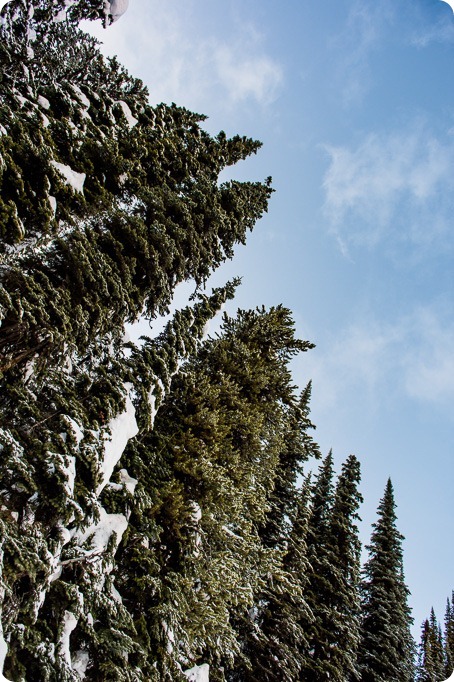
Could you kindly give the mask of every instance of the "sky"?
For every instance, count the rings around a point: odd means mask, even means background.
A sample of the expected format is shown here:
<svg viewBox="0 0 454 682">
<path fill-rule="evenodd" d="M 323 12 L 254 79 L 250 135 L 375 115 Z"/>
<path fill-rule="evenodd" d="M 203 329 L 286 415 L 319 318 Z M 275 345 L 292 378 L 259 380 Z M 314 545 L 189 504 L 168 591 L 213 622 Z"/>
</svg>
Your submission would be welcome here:
<svg viewBox="0 0 454 682">
<path fill-rule="evenodd" d="M 300 387 L 313 380 L 312 419 L 317 426 L 315 437 L 325 454 L 332 447 L 338 471 L 348 454 L 355 453 L 362 463 L 361 541 L 367 543 L 388 476 L 395 487 L 399 531 L 403 532 L 406 581 L 411 591 L 415 637 L 433 605 L 440 620 L 454 585 L 453 497 L 454 302 L 454 14 L 443 0 L 196 0 L 130 0 L 128 12 L 106 30 L 92 23 L 89 30 L 102 40 L 104 54 L 116 55 L 134 76 L 140 77 L 149 88 L 151 103 L 172 102 L 209 117 L 203 126 L 211 133 L 244 134 L 264 142 L 258 154 L 225 173 L 224 179 L 262 180 L 272 175 L 274 190 L 267 215 L 258 223 L 248 242 L 209 282 L 216 286 L 239 274 L 243 283 L 228 310 L 283 304 L 293 311 L 298 335 L 315 343 L 317 347 L 294 361 L 294 378 Z M 177 291 L 177 304 L 182 304 L 187 288 Z"/>
</svg>

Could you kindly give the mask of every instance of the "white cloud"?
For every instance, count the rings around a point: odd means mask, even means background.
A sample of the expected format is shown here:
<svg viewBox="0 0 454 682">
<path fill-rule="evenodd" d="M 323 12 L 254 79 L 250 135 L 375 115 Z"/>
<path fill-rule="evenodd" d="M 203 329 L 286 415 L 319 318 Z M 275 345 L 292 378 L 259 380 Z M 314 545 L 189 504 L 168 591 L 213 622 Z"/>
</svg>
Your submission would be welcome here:
<svg viewBox="0 0 454 682">
<path fill-rule="evenodd" d="M 341 409 L 344 404 L 363 404 L 364 408 L 379 409 L 386 401 L 408 399 L 450 409 L 454 398 L 454 322 L 449 316 L 449 312 L 437 306 L 416 309 L 407 316 L 388 323 L 371 318 L 353 323 L 341 331 L 333 338 L 304 357 L 298 371 L 304 370 L 305 376 L 313 379 L 314 393 L 318 409 L 324 410 Z"/>
<path fill-rule="evenodd" d="M 236 102 L 249 98 L 255 99 L 258 103 L 267 104 L 275 99 L 282 81 L 282 71 L 279 65 L 270 58 L 262 54 L 255 55 L 246 53 L 240 47 L 234 48 L 222 44 L 215 49 L 216 63 L 216 70 L 220 80 L 228 94 L 231 101 Z"/>
<path fill-rule="evenodd" d="M 417 122 L 404 131 L 382 134 L 368 134 L 355 148 L 343 146 L 325 146 L 330 158 L 330 164 L 324 178 L 325 202 L 324 209 L 334 232 L 342 243 L 373 246 L 383 239 L 425 246 L 442 238 L 452 242 L 452 236 L 447 235 L 451 223 L 453 204 L 452 198 L 454 158 L 454 142 L 449 133 L 441 141 L 423 123 Z"/>
<path fill-rule="evenodd" d="M 140 77 L 149 86 L 151 102 L 174 101 L 189 108 L 204 111 L 218 105 L 227 108 L 235 106 L 240 102 L 249 101 L 266 106 L 276 98 L 283 80 L 282 67 L 266 53 L 263 37 L 251 26 L 237 21 L 232 28 L 217 23 L 211 31 L 194 20 L 190 2 L 175 7 L 152 0 L 135 0 L 121 21 L 104 31 L 99 25 L 85 23 L 84 27 L 104 42 L 104 54 L 117 54 L 120 60 L 132 74 Z"/>
<path fill-rule="evenodd" d="M 334 79 L 341 92 L 341 100 L 344 106 L 348 107 L 360 103 L 372 84 L 369 62 L 371 54 L 381 46 L 381 38 L 387 26 L 393 19 L 395 9 L 391 0 L 377 0 L 373 3 L 365 3 L 361 0 L 355 0 L 350 8 L 345 29 L 333 40 L 331 45 L 336 55 L 333 60 Z"/>
<path fill-rule="evenodd" d="M 423 401 L 427 400 L 438 403 L 451 404 L 454 398 L 454 323 L 447 327 L 435 312 L 429 309 L 422 309 L 414 320 L 413 328 L 409 330 L 408 341 L 419 328 L 422 332 L 418 343 L 411 352 L 407 351 L 404 359 L 405 385 L 406 390 L 409 395 Z"/>
</svg>

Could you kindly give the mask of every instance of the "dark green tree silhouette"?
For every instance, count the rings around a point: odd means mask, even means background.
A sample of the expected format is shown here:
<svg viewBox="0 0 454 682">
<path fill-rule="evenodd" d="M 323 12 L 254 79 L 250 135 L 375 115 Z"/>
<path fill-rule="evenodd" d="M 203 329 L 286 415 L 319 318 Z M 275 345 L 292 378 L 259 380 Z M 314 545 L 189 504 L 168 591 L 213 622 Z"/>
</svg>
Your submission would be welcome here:
<svg viewBox="0 0 454 682">
<path fill-rule="evenodd" d="M 444 622 L 444 638 L 445 660 L 446 664 L 445 671 L 446 680 L 452 675 L 454 668 L 454 594 L 453 592 L 451 599 L 447 598 L 447 603 Z"/>
<path fill-rule="evenodd" d="M 368 547 L 369 557 L 363 570 L 363 578 L 361 586 L 362 604 L 361 641 L 359 652 L 359 665 L 362 682 L 383 682 L 387 680 L 397 680 L 407 682 L 413 681 L 413 664 L 414 646 L 410 631 L 412 620 L 408 602 L 409 592 L 404 580 L 402 543 L 403 537 L 396 527 L 395 501 L 392 483 L 388 480 L 383 497 L 378 507 L 378 519 L 374 525 L 370 543 Z"/>
<path fill-rule="evenodd" d="M 416 678 L 417 682 L 442 682 L 445 678 L 445 665 L 441 627 L 437 621 L 434 610 L 432 607 L 430 618 L 425 620 L 422 625 L 418 656 L 418 662 Z"/>
</svg>

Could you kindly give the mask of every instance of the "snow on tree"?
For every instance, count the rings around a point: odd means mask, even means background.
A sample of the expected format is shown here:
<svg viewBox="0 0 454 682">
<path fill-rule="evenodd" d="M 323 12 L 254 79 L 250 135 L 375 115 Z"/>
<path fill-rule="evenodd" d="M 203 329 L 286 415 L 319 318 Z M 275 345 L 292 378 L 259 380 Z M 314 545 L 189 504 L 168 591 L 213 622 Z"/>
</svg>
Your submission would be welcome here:
<svg viewBox="0 0 454 682">
<path fill-rule="evenodd" d="M 154 429 L 132 447 L 125 460 L 128 471 L 139 480 L 137 491 L 138 509 L 132 510 L 128 537 L 118 557 L 122 593 L 134 607 L 134 617 L 145 634 L 150 658 L 157 661 L 158 679 L 175 679 L 180 662 L 209 664 L 214 680 L 224 679 L 222 672 L 234 667 L 240 646 L 233 616 L 254 606 L 254 597 L 264 590 L 268 575 L 283 576 L 280 551 L 262 546 L 259 530 L 266 514 L 267 500 L 276 476 L 276 467 L 299 401 L 294 394 L 287 365 L 294 352 L 304 351 L 309 345 L 295 338 L 289 311 L 279 307 L 268 311 L 239 311 L 237 318 L 225 317 L 219 337 L 205 341 L 172 381 L 170 390 L 157 415 Z"/>
<path fill-rule="evenodd" d="M 130 77 L 115 60 L 104 61 L 94 41 L 76 28 L 79 17 L 102 18 L 104 5 L 97 2 L 55 2 L 13 0 L 4 8 L 0 36 L 1 89 L 0 120 L 0 259 L 1 485 L 0 527 L 3 540 L 1 596 L 2 620 L 1 654 L 5 678 L 72 680 L 151 680 L 153 670 L 137 624 L 122 597 L 116 557 L 129 533 L 129 520 L 140 501 L 140 467 L 127 449 L 151 429 L 156 413 L 184 359 L 196 350 L 207 322 L 234 292 L 235 282 L 207 296 L 199 293 L 191 307 L 177 313 L 158 339 L 146 339 L 137 348 L 123 341 L 125 324 L 141 316 L 150 319 L 166 311 L 178 282 L 192 279 L 200 289 L 212 271 L 232 253 L 265 209 L 271 192 L 269 183 L 217 183 L 220 170 L 257 151 L 259 143 L 242 137 L 210 136 L 201 128 L 202 117 L 175 106 L 150 107 L 142 83 Z M 115 19 L 125 6 L 114 2 L 109 7 Z"/>
<path fill-rule="evenodd" d="M 378 520 L 373 526 L 374 530 L 368 547 L 369 557 L 363 570 L 363 577 L 361 585 L 362 603 L 361 641 L 359 653 L 359 664 L 362 682 L 376 682 L 386 679 L 396 679 L 410 682 L 413 678 L 413 664 L 414 646 L 410 631 L 412 620 L 410 610 L 407 603 L 409 592 L 404 580 L 402 543 L 403 537 L 396 528 L 396 519 L 394 493 L 391 481 L 388 480 L 383 497 L 378 508 Z"/>
<path fill-rule="evenodd" d="M 283 306 L 239 312 L 235 317 L 225 316 L 220 334 L 205 339 L 206 324 L 234 294 L 238 279 L 208 294 L 202 292 L 209 276 L 241 244 L 267 208 L 272 182 L 218 182 L 221 171 L 257 152 L 261 143 L 245 137 L 210 136 L 203 128 L 204 117 L 174 105 L 149 106 L 147 89 L 114 59 L 103 59 L 96 41 L 77 28 L 81 19 L 100 20 L 106 28 L 126 12 L 128 0 L 10 0 L 0 14 L 0 679 L 107 682 L 241 682 L 272 679 L 342 680 L 358 678 L 356 655 L 359 636 L 357 509 L 360 501 L 358 460 L 349 456 L 334 487 L 332 456 L 326 458 L 315 481 L 297 489 L 305 460 L 320 453 L 309 432 L 310 383 L 298 397 L 288 368 L 293 357 L 313 346 L 296 338 L 291 313 Z M 175 313 L 161 334 L 133 344 L 125 339 L 125 324 L 149 321 L 167 312 L 178 283 L 192 280 L 195 291 L 190 305 Z M 446 622 L 446 662 L 451 654 L 452 608 Z M 380 521 L 370 544 L 378 541 Z"/>
</svg>

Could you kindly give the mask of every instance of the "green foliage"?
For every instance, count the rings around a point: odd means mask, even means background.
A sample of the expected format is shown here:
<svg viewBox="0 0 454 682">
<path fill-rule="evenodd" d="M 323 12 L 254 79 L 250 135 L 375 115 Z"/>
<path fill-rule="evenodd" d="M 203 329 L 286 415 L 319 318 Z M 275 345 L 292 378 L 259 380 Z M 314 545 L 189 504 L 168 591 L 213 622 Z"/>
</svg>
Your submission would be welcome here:
<svg viewBox="0 0 454 682">
<path fill-rule="evenodd" d="M 362 636 L 359 659 L 361 680 L 365 682 L 382 682 L 393 679 L 411 682 L 413 678 L 413 662 L 414 646 L 410 631 L 412 620 L 407 602 L 409 593 L 404 580 L 402 544 L 403 537 L 397 529 L 393 488 L 389 479 L 384 494 L 378 508 L 378 521 L 373 525 L 374 529 L 368 549 L 369 558 L 364 568 L 361 588 L 362 596 Z"/>
<path fill-rule="evenodd" d="M 303 625 L 309 643 L 305 646 L 300 680 L 342 680 L 358 678 L 356 661 L 359 637 L 359 596 L 358 592 L 360 547 L 356 522 L 358 518 L 357 511 L 362 498 L 358 491 L 360 468 L 358 460 L 352 455 L 345 461 L 334 491 L 332 482 L 333 472 L 333 462 L 331 452 L 323 462 L 313 488 L 312 510 L 308 525 L 307 542 L 309 567 L 305 594 L 311 615 L 304 618 Z"/>
<path fill-rule="evenodd" d="M 36 55 L 19 81 L 3 83 L 4 103 L 0 108 L 0 167 L 0 234 L 3 238 L 0 352 L 0 371 L 6 372 L 38 355 L 46 365 L 63 363 L 69 349 L 83 355 L 96 338 L 121 329 L 125 320 L 132 321 L 144 310 L 150 319 L 166 311 L 178 283 L 191 279 L 200 287 L 215 268 L 233 255 L 234 244 L 244 241 L 246 234 L 266 209 L 271 183 L 218 183 L 219 173 L 227 166 L 256 152 L 260 144 L 241 136 L 228 139 L 223 132 L 213 139 L 199 125 L 204 118 L 174 105 L 151 108 L 141 82 L 130 77 L 115 59 L 104 61 L 94 41 L 70 23 L 46 24 L 37 10 L 34 26 L 37 32 Z M 79 174 L 82 191 L 65 178 L 65 172 Z"/>
<path fill-rule="evenodd" d="M 143 82 L 130 76 L 115 59 L 104 60 L 95 41 L 77 27 L 81 18 L 110 22 L 107 5 L 100 0 L 12 0 L 3 8 L 0 29 L 0 555 L 0 615 L 8 650 L 3 673 L 7 678 L 64 682 L 185 682 L 184 669 L 209 662 L 211 682 L 360 680 L 388 680 L 411 681 L 411 648 L 401 549 L 390 485 L 380 506 L 363 583 L 363 634 L 358 665 L 359 618 L 358 459 L 349 456 L 335 485 L 331 452 L 324 461 L 313 484 L 303 470 L 307 459 L 320 456 L 309 415 L 311 383 L 298 396 L 290 370 L 291 359 L 314 346 L 296 338 L 291 312 L 282 305 L 224 315 L 220 333 L 205 339 L 207 324 L 236 290 L 237 279 L 207 295 L 201 292 L 211 273 L 232 254 L 267 209 L 271 182 L 218 182 L 221 171 L 257 152 L 261 143 L 242 136 L 210 135 L 203 129 L 204 117 L 173 105 L 150 106 Z M 192 280 L 195 291 L 190 305 L 176 313 L 157 337 L 143 336 L 138 344 L 125 341 L 125 324 L 153 319 L 167 312 L 178 283 Z M 426 624 L 421 670 L 452 666 L 452 605 L 448 601 L 443 652 L 434 614 Z M 387 671 L 371 673 L 379 652 Z M 391 622 L 391 603 L 398 605 L 396 621 Z"/>
<path fill-rule="evenodd" d="M 444 679 L 445 665 L 442 635 L 440 626 L 436 618 L 433 608 L 432 607 L 430 618 L 425 620 L 422 625 L 421 638 L 418 654 L 418 662 L 416 678 L 418 682 L 436 682 Z"/>
<path fill-rule="evenodd" d="M 447 598 L 447 603 L 444 622 L 444 637 L 445 659 L 446 663 L 445 668 L 445 676 L 447 680 L 452 674 L 454 670 L 454 594 L 453 592 L 451 599 Z"/>
<path fill-rule="evenodd" d="M 209 339 L 173 379 L 168 395 L 157 414 L 154 428 L 125 456 L 128 469 L 138 481 L 137 506 L 132 512 L 128 539 L 119 559 L 123 578 L 122 592 L 137 609 L 135 619 L 145 619 L 151 656 L 155 656 L 164 677 L 176 661 L 187 660 L 188 665 L 202 656 L 218 670 L 232 666 L 240 645 L 237 634 L 230 621 L 231 614 L 245 612 L 254 605 L 254 597 L 267 587 L 268 574 L 289 581 L 290 576 L 282 571 L 280 552 L 263 546 L 259 532 L 266 518 L 267 504 L 276 476 L 280 454 L 288 440 L 288 426 L 293 424 L 293 443 L 296 437 L 295 415 L 300 413 L 299 401 L 295 398 L 288 365 L 293 354 L 310 346 L 294 338 L 293 324 L 288 311 L 280 307 L 267 311 L 240 311 L 235 319 L 225 316 L 221 333 L 217 338 Z M 305 459 L 304 440 L 300 437 L 300 458 Z M 300 435 L 306 427 L 300 423 Z"/>
</svg>

